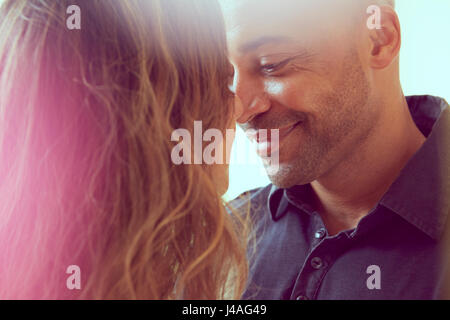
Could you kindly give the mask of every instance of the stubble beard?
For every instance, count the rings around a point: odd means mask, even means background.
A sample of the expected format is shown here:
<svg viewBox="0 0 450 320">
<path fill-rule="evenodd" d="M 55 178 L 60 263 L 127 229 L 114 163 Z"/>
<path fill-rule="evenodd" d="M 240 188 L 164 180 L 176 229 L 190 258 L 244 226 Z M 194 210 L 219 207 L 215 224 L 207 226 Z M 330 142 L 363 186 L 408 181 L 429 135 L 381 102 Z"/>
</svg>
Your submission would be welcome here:
<svg viewBox="0 0 450 320">
<path fill-rule="evenodd" d="M 296 156 L 288 162 L 279 164 L 279 169 L 275 172 L 266 167 L 269 178 L 273 184 L 281 188 L 288 188 L 298 185 L 304 185 L 316 180 L 335 166 L 347 156 L 357 144 L 363 143 L 374 126 L 376 119 L 374 114 L 375 110 L 369 105 L 370 85 L 364 72 L 357 53 L 353 49 L 345 59 L 340 80 L 331 92 L 320 93 L 313 99 L 313 103 L 317 106 L 316 110 L 320 110 L 315 118 L 319 120 L 321 125 L 316 127 L 312 121 L 305 121 L 302 128 L 301 140 L 296 147 L 298 151 Z"/>
</svg>

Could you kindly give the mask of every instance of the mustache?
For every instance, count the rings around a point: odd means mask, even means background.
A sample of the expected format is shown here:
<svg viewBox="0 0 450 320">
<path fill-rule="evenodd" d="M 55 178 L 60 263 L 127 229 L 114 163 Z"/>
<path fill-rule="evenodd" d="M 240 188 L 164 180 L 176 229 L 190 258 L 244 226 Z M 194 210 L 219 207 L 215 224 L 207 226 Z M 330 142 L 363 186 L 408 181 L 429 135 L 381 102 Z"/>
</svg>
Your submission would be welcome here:
<svg viewBox="0 0 450 320">
<path fill-rule="evenodd" d="M 296 123 L 306 121 L 307 117 L 306 113 L 300 112 L 296 112 L 292 111 L 287 114 L 281 114 L 277 113 L 271 114 L 264 114 L 258 115 L 249 121 L 238 125 L 245 131 L 249 130 L 276 129 L 287 127 Z"/>
</svg>

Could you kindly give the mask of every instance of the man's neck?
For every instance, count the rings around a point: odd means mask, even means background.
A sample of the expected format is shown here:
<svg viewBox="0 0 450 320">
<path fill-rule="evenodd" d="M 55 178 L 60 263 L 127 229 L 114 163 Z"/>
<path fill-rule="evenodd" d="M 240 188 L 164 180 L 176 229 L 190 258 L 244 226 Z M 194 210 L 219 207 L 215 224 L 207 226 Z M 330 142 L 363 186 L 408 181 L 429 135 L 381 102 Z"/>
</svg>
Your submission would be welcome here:
<svg viewBox="0 0 450 320">
<path fill-rule="evenodd" d="M 315 207 L 320 214 L 331 236 L 342 231 L 355 228 L 360 220 L 378 203 L 410 159 L 420 148 L 426 139 L 417 128 L 412 119 L 405 98 L 402 103 L 390 110 L 402 110 L 388 120 L 382 121 L 386 126 L 378 126 L 376 132 L 370 136 L 364 144 L 354 149 L 351 155 L 334 168 L 317 180 L 311 183 L 315 196 Z"/>
</svg>

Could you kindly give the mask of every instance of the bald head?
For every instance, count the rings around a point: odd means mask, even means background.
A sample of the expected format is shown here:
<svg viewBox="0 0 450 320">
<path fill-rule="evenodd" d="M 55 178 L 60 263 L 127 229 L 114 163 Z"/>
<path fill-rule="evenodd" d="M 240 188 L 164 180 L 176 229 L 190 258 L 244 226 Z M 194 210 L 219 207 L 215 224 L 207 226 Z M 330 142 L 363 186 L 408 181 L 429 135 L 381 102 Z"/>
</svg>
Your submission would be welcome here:
<svg viewBox="0 0 450 320">
<path fill-rule="evenodd" d="M 394 7 L 395 7 L 395 0 L 377 0 L 375 1 L 381 5 L 388 5 Z"/>
<path fill-rule="evenodd" d="M 282 25 L 286 26 L 291 25 L 293 32 L 298 31 L 300 27 L 305 32 L 311 33 L 316 32 L 322 33 L 327 27 L 333 32 L 339 32 L 343 28 L 347 28 L 347 31 L 357 31 L 365 28 L 368 17 L 367 8 L 371 5 L 387 6 L 394 7 L 394 0 L 317 0 L 313 1 L 307 0 L 219 0 L 224 11 L 228 26 L 233 28 L 234 23 L 241 17 L 246 18 L 241 20 L 250 23 L 256 23 L 263 24 L 268 27 L 278 28 Z"/>
</svg>

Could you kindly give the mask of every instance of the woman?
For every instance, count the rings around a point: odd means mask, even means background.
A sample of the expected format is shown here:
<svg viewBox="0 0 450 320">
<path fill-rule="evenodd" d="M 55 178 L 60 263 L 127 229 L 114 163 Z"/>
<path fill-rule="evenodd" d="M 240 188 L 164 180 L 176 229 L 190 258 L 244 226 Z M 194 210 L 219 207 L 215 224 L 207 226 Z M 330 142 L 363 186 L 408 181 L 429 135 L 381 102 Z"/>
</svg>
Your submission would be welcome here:
<svg viewBox="0 0 450 320">
<path fill-rule="evenodd" d="M 210 0 L 76 0 L 4 0 L 1 9 L 0 36 L 0 197 L 0 299 L 206 299 L 239 298 L 245 284 L 247 269 L 243 242 L 225 211 L 218 190 L 226 189 L 226 166 L 191 165 L 178 166 L 171 163 L 172 132 L 178 128 L 193 129 L 194 120 L 202 120 L 203 129 L 218 128 L 223 132 L 232 125 L 233 99 L 227 88 L 230 69 L 226 51 L 222 17 L 217 2 Z M 65 20 L 74 18 L 66 11 L 71 4 L 80 7 L 80 29 L 69 30 Z"/>
</svg>

